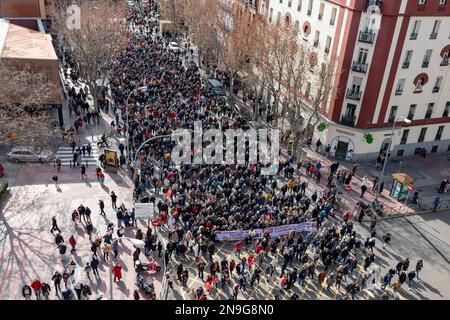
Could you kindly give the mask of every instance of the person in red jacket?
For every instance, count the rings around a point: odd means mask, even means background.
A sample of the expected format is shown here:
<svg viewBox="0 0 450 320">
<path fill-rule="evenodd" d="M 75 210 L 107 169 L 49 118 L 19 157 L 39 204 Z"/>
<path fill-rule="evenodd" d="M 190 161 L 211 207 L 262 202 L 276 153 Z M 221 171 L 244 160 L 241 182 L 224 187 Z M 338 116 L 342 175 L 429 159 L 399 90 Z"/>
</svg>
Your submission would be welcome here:
<svg viewBox="0 0 450 320">
<path fill-rule="evenodd" d="M 37 279 L 33 279 L 35 280 L 31 283 L 31 287 L 35 293 L 37 299 L 40 299 L 41 287 L 41 282 Z"/>
<path fill-rule="evenodd" d="M 74 235 L 71 235 L 69 239 L 69 242 L 72 248 L 71 251 L 71 253 L 74 253 L 76 250 L 76 243 L 77 243 L 75 239 Z"/>
<path fill-rule="evenodd" d="M 115 283 L 117 278 L 119 282 L 120 281 L 122 277 L 122 268 L 117 262 L 116 265 L 113 267 L 112 271 L 114 275 L 114 281 Z"/>
<path fill-rule="evenodd" d="M 237 252 L 237 256 L 240 260 L 240 255 L 242 248 L 242 243 L 243 242 L 239 241 L 235 244 L 235 249 Z"/>
</svg>

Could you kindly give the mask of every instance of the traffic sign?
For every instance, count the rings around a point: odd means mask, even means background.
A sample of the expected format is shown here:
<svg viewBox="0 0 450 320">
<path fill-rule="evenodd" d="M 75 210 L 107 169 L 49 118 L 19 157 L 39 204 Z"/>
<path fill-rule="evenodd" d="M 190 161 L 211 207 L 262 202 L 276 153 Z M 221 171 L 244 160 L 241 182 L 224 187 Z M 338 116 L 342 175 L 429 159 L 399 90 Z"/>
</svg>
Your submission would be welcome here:
<svg viewBox="0 0 450 320">
<path fill-rule="evenodd" d="M 408 186 L 408 190 L 411 191 L 413 190 L 413 185 L 411 184 L 409 185 Z"/>
</svg>

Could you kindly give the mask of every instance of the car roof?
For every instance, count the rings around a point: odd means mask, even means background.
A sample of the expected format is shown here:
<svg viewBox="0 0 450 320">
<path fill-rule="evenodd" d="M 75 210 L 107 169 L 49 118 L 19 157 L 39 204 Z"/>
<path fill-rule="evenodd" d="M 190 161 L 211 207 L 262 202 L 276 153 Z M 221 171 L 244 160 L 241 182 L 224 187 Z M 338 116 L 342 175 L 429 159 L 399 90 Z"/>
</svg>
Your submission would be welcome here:
<svg viewBox="0 0 450 320">
<path fill-rule="evenodd" d="M 13 147 L 10 151 L 10 152 L 25 151 L 37 151 L 35 150 L 37 149 L 30 146 L 16 146 L 18 147 Z"/>
<path fill-rule="evenodd" d="M 221 82 L 215 79 L 208 79 L 208 83 L 209 82 L 214 86 L 223 86 Z"/>
</svg>

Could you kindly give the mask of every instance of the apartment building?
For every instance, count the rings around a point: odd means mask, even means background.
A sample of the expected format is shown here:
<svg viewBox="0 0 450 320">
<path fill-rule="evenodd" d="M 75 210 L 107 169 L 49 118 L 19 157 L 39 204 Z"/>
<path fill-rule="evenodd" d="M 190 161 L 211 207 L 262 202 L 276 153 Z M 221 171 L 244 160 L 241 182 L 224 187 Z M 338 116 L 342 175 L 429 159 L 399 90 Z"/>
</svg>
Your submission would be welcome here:
<svg viewBox="0 0 450 320">
<path fill-rule="evenodd" d="M 334 90 L 328 101 L 320 121 L 328 125 L 324 131 L 315 130 L 315 140 L 320 138 L 323 143 L 331 147 L 331 156 L 341 159 L 354 160 L 372 159 L 385 152 L 392 138 L 391 155 L 401 157 L 418 153 L 423 147 L 429 152 L 450 152 L 450 78 L 448 80 L 450 44 L 450 4 L 448 0 L 261 0 L 248 0 L 248 6 L 257 13 L 265 16 L 269 23 L 293 23 L 299 30 L 299 41 L 305 41 L 315 48 L 320 60 L 337 59 L 337 64 Z M 413 121 L 409 125 L 402 121 L 403 116 Z"/>
</svg>

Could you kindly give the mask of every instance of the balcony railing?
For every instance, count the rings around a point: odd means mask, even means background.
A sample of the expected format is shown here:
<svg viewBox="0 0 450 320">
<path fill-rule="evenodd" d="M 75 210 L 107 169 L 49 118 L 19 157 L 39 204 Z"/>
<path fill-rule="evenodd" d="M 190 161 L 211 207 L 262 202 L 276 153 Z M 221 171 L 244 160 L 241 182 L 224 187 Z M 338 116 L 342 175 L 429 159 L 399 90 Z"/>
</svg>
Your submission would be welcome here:
<svg viewBox="0 0 450 320">
<path fill-rule="evenodd" d="M 367 0 L 367 6 L 366 6 L 367 8 L 371 6 L 375 5 L 381 8 L 382 4 L 382 1 L 380 0 Z"/>
<path fill-rule="evenodd" d="M 411 63 L 407 62 L 404 62 L 402 66 L 403 69 L 405 69 L 409 68 L 409 64 Z"/>
<path fill-rule="evenodd" d="M 433 87 L 433 88 L 432 92 L 435 93 L 439 92 L 440 88 L 441 87 Z"/>
<path fill-rule="evenodd" d="M 319 41 L 320 40 L 314 40 L 314 47 L 318 47 Z"/>
<path fill-rule="evenodd" d="M 436 39 L 437 37 L 437 33 L 431 33 L 430 35 L 430 39 Z"/>
<path fill-rule="evenodd" d="M 449 57 L 447 57 L 443 59 L 440 65 L 443 66 L 447 66 L 449 63 Z"/>
<path fill-rule="evenodd" d="M 361 99 L 361 91 L 354 91 L 350 89 L 348 89 L 347 92 L 347 98 L 358 101 Z"/>
<path fill-rule="evenodd" d="M 352 70 L 356 72 L 365 73 L 366 73 L 368 68 L 368 64 L 361 63 L 354 61 L 352 65 Z"/>
<path fill-rule="evenodd" d="M 427 68 L 429 65 L 429 61 L 423 61 L 422 66 L 422 68 Z"/>
<path fill-rule="evenodd" d="M 403 93 L 403 89 L 398 89 L 395 91 L 395 95 L 401 95 Z"/>
<path fill-rule="evenodd" d="M 346 126 L 354 127 L 355 125 L 355 119 L 354 115 L 353 117 L 346 116 L 342 116 L 341 119 L 340 123 Z"/>
<path fill-rule="evenodd" d="M 330 48 L 329 47 L 325 47 L 324 51 L 326 55 L 327 54 L 328 54 L 330 50 Z"/>
<path fill-rule="evenodd" d="M 370 31 L 361 31 L 359 35 L 359 41 L 361 42 L 368 43 L 372 44 L 374 42 L 375 34 L 374 32 Z"/>
<path fill-rule="evenodd" d="M 418 33 L 414 33 L 410 34 L 410 40 L 416 40 L 418 36 Z"/>
</svg>

